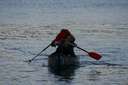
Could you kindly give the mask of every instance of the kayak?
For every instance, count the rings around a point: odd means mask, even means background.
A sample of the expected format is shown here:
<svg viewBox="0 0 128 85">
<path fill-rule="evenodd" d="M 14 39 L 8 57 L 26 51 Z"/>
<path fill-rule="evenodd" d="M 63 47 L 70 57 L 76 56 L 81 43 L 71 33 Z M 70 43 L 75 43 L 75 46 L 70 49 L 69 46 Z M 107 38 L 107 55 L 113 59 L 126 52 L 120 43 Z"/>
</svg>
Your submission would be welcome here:
<svg viewBox="0 0 128 85">
<path fill-rule="evenodd" d="M 79 60 L 77 56 L 75 55 L 66 55 L 58 53 L 54 52 L 56 53 L 52 53 L 48 58 L 48 64 L 50 67 L 63 66 L 71 66 L 78 65 L 79 64 Z"/>
<path fill-rule="evenodd" d="M 55 75 L 58 75 L 63 77 L 63 79 L 70 79 L 72 75 L 73 77 L 74 74 L 76 69 L 79 68 L 79 60 L 77 56 L 75 55 L 68 55 L 62 54 L 55 52 L 56 53 L 52 53 L 48 58 L 48 70 Z"/>
</svg>

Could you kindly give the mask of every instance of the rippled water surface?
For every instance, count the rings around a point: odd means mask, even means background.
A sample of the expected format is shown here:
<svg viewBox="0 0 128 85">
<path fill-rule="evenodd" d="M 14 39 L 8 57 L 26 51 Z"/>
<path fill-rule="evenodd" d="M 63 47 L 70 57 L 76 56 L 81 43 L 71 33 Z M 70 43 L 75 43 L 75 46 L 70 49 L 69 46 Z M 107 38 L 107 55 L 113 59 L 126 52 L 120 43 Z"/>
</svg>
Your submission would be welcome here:
<svg viewBox="0 0 128 85">
<path fill-rule="evenodd" d="M 0 85 L 128 85 L 128 53 L 127 55 L 128 49 L 128 18 L 127 14 L 128 2 L 127 0 L 0 0 Z M 76 67 L 68 67 L 60 69 L 55 70 L 51 70 L 48 66 L 48 57 L 51 53 L 55 51 L 56 48 L 50 47 L 34 60 L 29 64 L 25 61 L 32 58 L 44 48 L 53 40 L 56 35 L 62 28 L 67 28 L 73 33 L 76 38 L 76 43 L 81 47 L 89 51 L 94 51 L 99 52 L 103 56 L 101 60 L 97 61 L 88 56 L 87 53 L 84 52 L 75 48 L 75 52 L 79 59 L 80 65 Z"/>
</svg>

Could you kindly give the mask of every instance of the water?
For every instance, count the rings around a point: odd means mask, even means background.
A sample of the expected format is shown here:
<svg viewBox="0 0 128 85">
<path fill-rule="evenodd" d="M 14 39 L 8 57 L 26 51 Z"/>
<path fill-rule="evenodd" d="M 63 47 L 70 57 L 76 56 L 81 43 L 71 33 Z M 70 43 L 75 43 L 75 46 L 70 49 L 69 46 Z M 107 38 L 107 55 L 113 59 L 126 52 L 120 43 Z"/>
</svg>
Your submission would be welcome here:
<svg viewBox="0 0 128 85">
<path fill-rule="evenodd" d="M 128 49 L 128 15 L 127 17 L 128 11 L 128 0 L 0 0 L 0 60 L 0 85 L 86 85 L 128 85 L 128 53 L 127 55 Z M 55 51 L 55 48 L 50 47 L 40 56 L 31 63 L 29 64 L 24 61 L 32 58 L 44 48 L 48 45 L 56 35 L 62 28 L 67 28 L 73 33 L 76 38 L 76 43 L 81 47 L 89 51 L 96 51 L 102 54 L 102 58 L 99 62 L 89 57 L 85 52 L 75 49 L 75 53 L 80 59 L 80 66 L 77 68 L 68 68 L 68 70 L 51 72 L 47 65 L 48 55 Z"/>
<path fill-rule="evenodd" d="M 127 22 L 128 16 L 127 17 L 128 9 L 127 11 L 128 5 L 128 1 L 126 0 L 108 0 L 110 1 L 104 0 L 78 0 L 37 0 L 39 1 L 33 0 L 10 0 L 0 0 L 0 12 L 1 10 L 0 16 L 1 20 L 0 21 L 1 25 L 6 24 L 11 24 L 29 25 L 40 25 L 63 24 L 88 24 L 111 24 L 115 25 L 124 24 L 128 24 Z"/>
</svg>

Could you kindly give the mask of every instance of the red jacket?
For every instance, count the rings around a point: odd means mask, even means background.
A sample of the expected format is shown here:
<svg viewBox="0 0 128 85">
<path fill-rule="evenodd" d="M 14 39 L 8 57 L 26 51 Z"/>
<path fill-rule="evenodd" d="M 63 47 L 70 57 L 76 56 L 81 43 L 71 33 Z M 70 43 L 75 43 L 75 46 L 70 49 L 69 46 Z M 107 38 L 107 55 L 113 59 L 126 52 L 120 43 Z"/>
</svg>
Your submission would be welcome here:
<svg viewBox="0 0 128 85">
<path fill-rule="evenodd" d="M 71 33 L 66 29 L 62 29 L 61 31 L 56 37 L 53 41 L 55 43 L 59 43 L 63 40 L 67 38 L 67 36 L 71 35 Z"/>
</svg>

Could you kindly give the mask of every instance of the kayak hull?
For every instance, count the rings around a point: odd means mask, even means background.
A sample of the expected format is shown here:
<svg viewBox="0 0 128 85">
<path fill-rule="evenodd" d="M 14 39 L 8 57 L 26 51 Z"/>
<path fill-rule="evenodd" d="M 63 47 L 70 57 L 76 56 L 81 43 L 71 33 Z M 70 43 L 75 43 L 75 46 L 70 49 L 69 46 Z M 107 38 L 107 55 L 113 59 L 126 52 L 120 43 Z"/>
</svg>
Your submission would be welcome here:
<svg viewBox="0 0 128 85">
<path fill-rule="evenodd" d="M 63 55 L 65 54 L 61 55 L 63 54 L 54 53 L 50 55 L 48 59 L 48 64 L 50 67 L 61 66 L 65 66 L 78 65 L 79 64 L 79 60 L 77 56 L 75 55 Z"/>
</svg>

